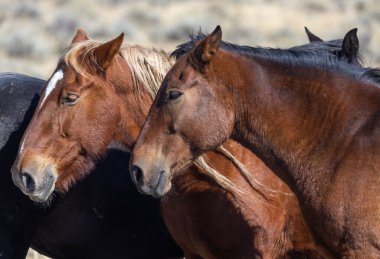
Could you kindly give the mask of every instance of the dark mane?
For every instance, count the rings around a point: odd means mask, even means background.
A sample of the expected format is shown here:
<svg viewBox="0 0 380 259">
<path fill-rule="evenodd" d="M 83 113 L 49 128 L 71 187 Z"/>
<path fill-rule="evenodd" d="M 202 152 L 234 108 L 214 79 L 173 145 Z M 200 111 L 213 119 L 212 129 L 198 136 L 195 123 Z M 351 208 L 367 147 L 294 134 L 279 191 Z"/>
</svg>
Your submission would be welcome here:
<svg viewBox="0 0 380 259">
<path fill-rule="evenodd" d="M 336 40 L 313 42 L 306 44 L 293 47 L 286 50 L 290 50 L 304 52 L 316 52 L 320 55 L 322 53 L 334 56 L 338 56 L 340 49 L 341 51 L 343 39 L 336 39 Z M 207 36 L 207 35 L 200 31 L 199 31 L 197 35 L 190 35 L 190 41 L 177 46 L 176 50 L 170 55 L 174 57 L 178 58 L 193 48 L 195 44 Z M 264 49 L 269 50 L 277 50 L 270 48 L 256 48 L 248 46 L 243 46 L 222 41 L 221 46 L 224 50 L 235 52 L 239 54 L 257 54 L 256 50 Z M 282 51 L 287 49 L 276 49 Z"/>
<path fill-rule="evenodd" d="M 223 41 L 221 42 L 220 47 L 225 50 L 236 54 L 252 56 L 274 61 L 287 66 L 308 66 L 317 67 L 324 70 L 329 70 L 348 74 L 360 80 L 367 80 L 376 84 L 380 84 L 380 69 L 364 67 L 361 64 L 362 62 L 359 56 L 359 65 L 341 61 L 338 55 L 342 45 L 342 40 L 335 40 L 320 42 L 315 42 L 286 49 L 243 46 Z M 198 42 L 203 39 L 206 35 L 200 31 L 197 35 L 190 35 L 190 41 L 177 46 L 176 50 L 170 55 L 177 59 L 184 54 L 190 51 L 196 44 Z"/>
</svg>

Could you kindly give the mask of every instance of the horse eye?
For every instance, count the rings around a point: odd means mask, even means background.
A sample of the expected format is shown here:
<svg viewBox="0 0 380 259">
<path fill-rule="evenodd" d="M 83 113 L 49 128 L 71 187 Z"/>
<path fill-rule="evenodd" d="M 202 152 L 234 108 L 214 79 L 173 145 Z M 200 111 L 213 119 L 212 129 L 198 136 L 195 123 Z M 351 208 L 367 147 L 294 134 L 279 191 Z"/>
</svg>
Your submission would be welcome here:
<svg viewBox="0 0 380 259">
<path fill-rule="evenodd" d="M 173 90 L 169 92 L 168 96 L 168 100 L 174 100 L 180 97 L 183 93 L 179 91 L 175 90 Z"/>
<path fill-rule="evenodd" d="M 67 93 L 63 98 L 63 104 L 65 105 L 72 106 L 76 104 L 79 100 L 79 95 L 71 93 Z"/>
</svg>

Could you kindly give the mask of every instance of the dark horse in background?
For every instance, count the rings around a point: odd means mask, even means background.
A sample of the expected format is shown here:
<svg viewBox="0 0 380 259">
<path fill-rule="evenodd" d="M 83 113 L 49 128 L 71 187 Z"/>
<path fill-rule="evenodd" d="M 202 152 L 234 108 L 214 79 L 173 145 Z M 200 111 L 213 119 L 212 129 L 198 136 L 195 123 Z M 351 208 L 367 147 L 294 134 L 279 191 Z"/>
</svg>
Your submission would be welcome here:
<svg viewBox="0 0 380 259">
<path fill-rule="evenodd" d="M 17 153 L 18 145 L 24 130 L 33 112 L 38 100 L 38 94 L 45 81 L 39 79 L 17 74 L 7 74 L 3 73 L 0 77 L 0 258 L 25 258 L 26 254 L 34 235 L 38 221 L 45 212 L 43 209 L 38 208 L 15 188 L 9 174 L 12 162 Z"/>
<path fill-rule="evenodd" d="M 38 102 L 40 90 L 46 81 L 24 75 L 11 73 L 0 73 L 0 252 L 0 258 L 25 258 L 29 246 L 48 256 L 56 258 L 156 258 L 181 257 L 182 253 L 170 236 L 160 216 L 159 201 L 142 195 L 137 192 L 130 179 L 129 174 L 124 171 L 128 168 L 129 153 L 114 150 L 110 150 L 107 158 L 99 162 L 95 170 L 63 197 L 56 195 L 50 207 L 44 208 L 37 206 L 14 185 L 11 178 L 10 170 L 16 156 L 20 140 Z"/>
</svg>

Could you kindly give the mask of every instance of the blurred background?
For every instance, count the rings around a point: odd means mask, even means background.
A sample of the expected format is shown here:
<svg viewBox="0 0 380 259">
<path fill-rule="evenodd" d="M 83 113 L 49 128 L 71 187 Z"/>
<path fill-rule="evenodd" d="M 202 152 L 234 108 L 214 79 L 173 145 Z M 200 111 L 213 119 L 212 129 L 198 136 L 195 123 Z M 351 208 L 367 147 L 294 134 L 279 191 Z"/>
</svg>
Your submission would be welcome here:
<svg viewBox="0 0 380 259">
<path fill-rule="evenodd" d="M 307 42 L 304 26 L 323 39 L 327 40 L 341 38 L 351 29 L 357 27 L 360 44 L 360 50 L 364 58 L 366 66 L 378 66 L 380 62 L 380 0 L 321 0 L 317 1 L 305 0 L 301 1 L 293 0 L 185 0 L 181 1 L 167 0 L 16 0 L 0 0 L 0 72 L 18 72 L 45 79 L 49 78 L 61 53 L 70 43 L 77 29 L 82 27 L 93 39 L 108 40 L 123 32 L 125 33 L 125 43 L 156 47 L 170 52 L 179 44 L 188 40 L 188 35 L 201 29 L 205 32 L 211 32 L 219 23 L 222 27 L 224 40 L 244 45 L 287 48 L 296 45 L 300 45 Z M 31 253 L 29 258 L 42 258 L 35 254 Z"/>
<path fill-rule="evenodd" d="M 187 40 L 190 33 L 197 32 L 201 27 L 204 32 L 211 32 L 218 23 L 222 26 L 224 40 L 245 45 L 285 48 L 305 43 L 307 39 L 303 27 L 307 26 L 312 32 L 324 39 L 342 38 L 347 31 L 355 27 L 359 29 L 360 48 L 367 65 L 375 66 L 380 64 L 380 1 L 376 0 L 322 0 L 316 1 L 276 0 L 185 0 L 181 1 L 167 0 L 40 0 L 0 0 L 0 72 L 11 71 L 24 73 L 46 79 L 50 76 L 62 51 L 68 46 L 77 28 L 83 28 L 93 39 L 108 40 L 125 31 L 125 43 L 138 44 L 160 48 L 168 52 L 172 51 L 177 45 Z"/>
</svg>

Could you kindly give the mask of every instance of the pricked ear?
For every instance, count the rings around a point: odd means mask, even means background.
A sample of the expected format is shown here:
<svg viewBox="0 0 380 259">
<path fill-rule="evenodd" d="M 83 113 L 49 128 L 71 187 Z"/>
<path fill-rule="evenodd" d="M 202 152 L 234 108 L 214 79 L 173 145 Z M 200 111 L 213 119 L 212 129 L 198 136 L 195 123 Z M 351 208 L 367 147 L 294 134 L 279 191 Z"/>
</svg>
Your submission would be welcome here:
<svg viewBox="0 0 380 259">
<path fill-rule="evenodd" d="M 358 54 L 359 50 L 359 41 L 357 35 L 357 28 L 355 28 L 347 32 L 343 40 L 341 54 L 341 56 L 347 58 L 349 63 L 357 59 Z"/>
<path fill-rule="evenodd" d="M 207 36 L 200 42 L 198 44 L 195 48 L 193 52 L 192 58 L 194 59 L 195 64 L 201 65 L 200 69 L 201 68 L 206 64 L 210 62 L 216 53 L 219 48 L 222 37 L 222 31 L 220 26 L 218 25 L 212 33 Z"/>
<path fill-rule="evenodd" d="M 103 44 L 94 49 L 94 56 L 98 65 L 102 68 L 100 69 L 106 70 L 112 60 L 119 51 L 123 41 L 124 35 L 124 33 L 121 33 L 118 37 Z"/>
<path fill-rule="evenodd" d="M 72 40 L 71 44 L 87 40 L 89 40 L 89 39 L 86 32 L 81 29 L 78 29 L 76 33 L 76 34 Z"/>
<path fill-rule="evenodd" d="M 323 42 L 323 40 L 314 34 L 310 32 L 308 28 L 307 27 L 303 27 L 305 28 L 305 31 L 309 40 L 309 42 Z"/>
</svg>

